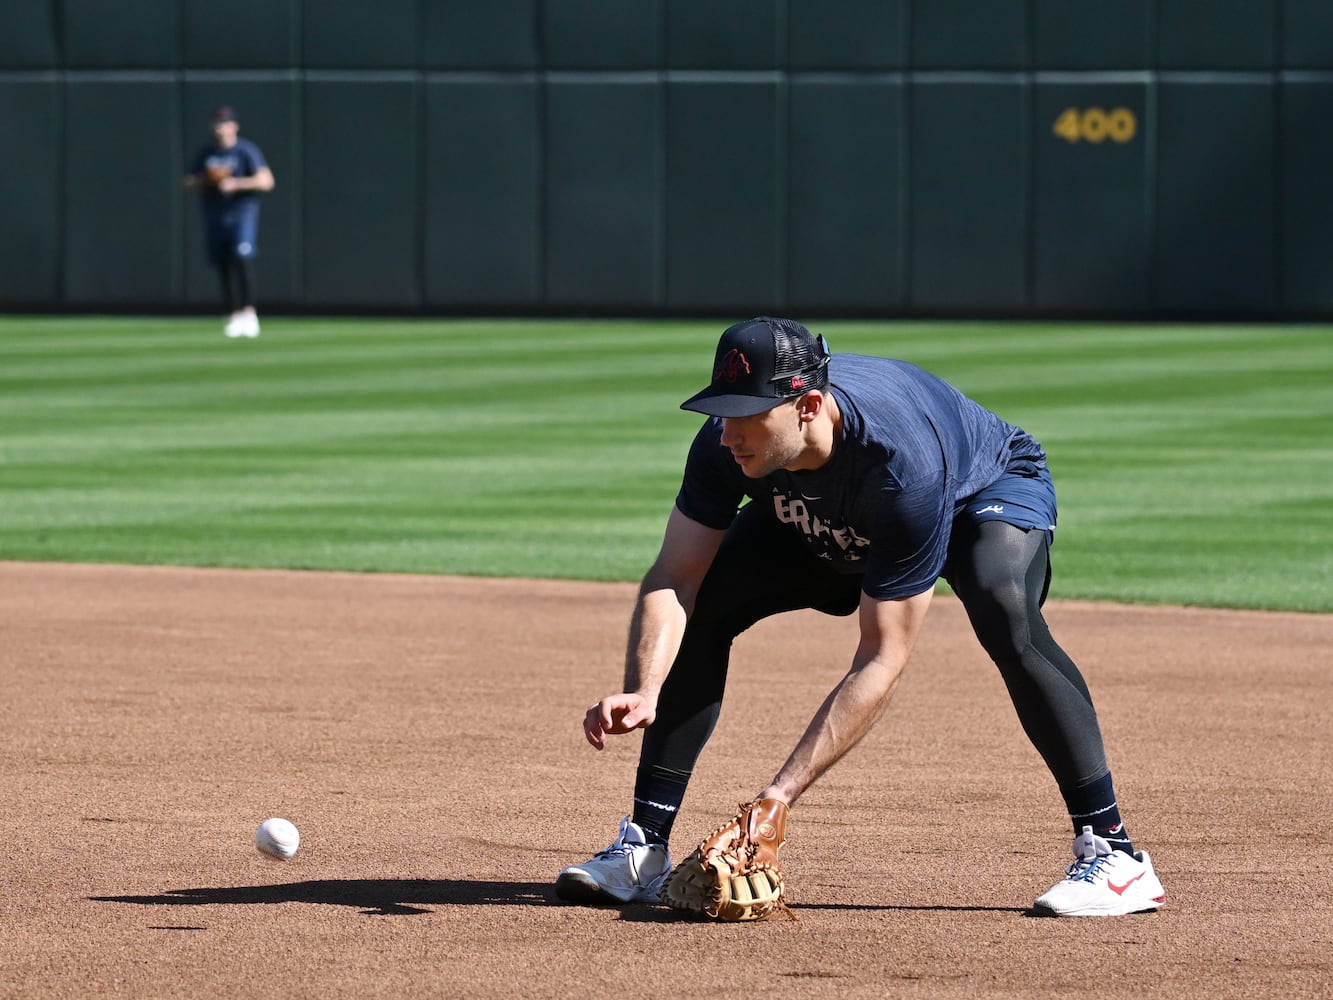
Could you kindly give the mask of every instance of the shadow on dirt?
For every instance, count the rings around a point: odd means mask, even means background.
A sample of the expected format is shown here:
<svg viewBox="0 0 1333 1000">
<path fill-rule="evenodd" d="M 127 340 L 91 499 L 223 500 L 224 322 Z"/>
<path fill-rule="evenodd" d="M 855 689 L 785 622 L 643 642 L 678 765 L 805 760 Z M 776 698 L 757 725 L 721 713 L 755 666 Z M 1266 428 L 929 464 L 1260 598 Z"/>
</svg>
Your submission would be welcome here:
<svg viewBox="0 0 1333 1000">
<path fill-rule="evenodd" d="M 799 920 L 800 914 L 822 911 L 870 912 L 874 911 L 907 912 L 919 911 L 964 913 L 969 912 L 986 912 L 1009 913 L 1032 916 L 1034 912 L 1024 907 L 940 905 L 896 905 L 874 904 L 818 903 L 792 904 L 792 910 Z M 623 907 L 620 919 L 627 922 L 662 923 L 685 922 L 709 922 L 704 918 L 663 907 L 637 905 Z M 785 920 L 780 911 L 767 919 L 780 923 Z"/>
<path fill-rule="evenodd" d="M 369 879 L 365 880 L 321 880 L 271 885 L 178 889 L 155 895 L 91 896 L 89 900 L 156 906 L 245 905 L 297 902 L 351 907 L 370 915 L 410 915 L 430 912 L 433 907 L 456 905 L 553 905 L 558 903 L 551 882 L 510 882 L 467 880 L 432 880 Z"/>
<path fill-rule="evenodd" d="M 178 889 L 155 895 L 90 896 L 91 901 L 157 906 L 246 905 L 297 903 L 343 906 L 358 910 L 367 915 L 410 915 L 424 913 L 441 906 L 514 906 L 571 905 L 557 899 L 551 882 L 512 882 L 469 880 L 365 880 L 320 880 L 271 885 Z M 798 911 L 883 911 L 1006 912 L 1035 915 L 1024 907 L 805 903 L 792 907 Z M 698 919 L 665 907 L 636 904 L 622 906 L 620 919 L 630 922 L 674 922 Z"/>
</svg>

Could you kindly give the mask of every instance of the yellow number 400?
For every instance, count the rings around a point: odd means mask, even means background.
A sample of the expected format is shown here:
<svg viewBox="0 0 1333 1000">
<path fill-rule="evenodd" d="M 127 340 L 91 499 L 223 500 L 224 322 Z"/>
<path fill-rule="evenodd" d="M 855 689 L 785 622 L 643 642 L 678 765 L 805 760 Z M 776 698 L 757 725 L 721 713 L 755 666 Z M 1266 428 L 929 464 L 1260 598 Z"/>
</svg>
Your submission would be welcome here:
<svg viewBox="0 0 1333 1000">
<path fill-rule="evenodd" d="M 1118 143 L 1127 143 L 1133 139 L 1137 131 L 1137 119 L 1132 111 L 1122 107 L 1114 108 L 1109 111 L 1099 107 L 1083 109 L 1068 107 L 1063 110 L 1054 122 L 1052 130 L 1055 135 L 1070 143 L 1086 142 L 1100 143 L 1108 139 Z"/>
</svg>

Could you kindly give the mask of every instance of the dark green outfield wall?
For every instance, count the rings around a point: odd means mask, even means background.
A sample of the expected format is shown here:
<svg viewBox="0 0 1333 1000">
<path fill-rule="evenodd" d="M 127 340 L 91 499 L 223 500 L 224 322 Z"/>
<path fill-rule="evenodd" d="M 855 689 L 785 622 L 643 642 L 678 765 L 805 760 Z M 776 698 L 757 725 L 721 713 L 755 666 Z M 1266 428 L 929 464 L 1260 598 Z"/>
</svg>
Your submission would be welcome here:
<svg viewBox="0 0 1333 1000">
<path fill-rule="evenodd" d="M 264 202 L 261 296 L 267 308 L 526 312 L 545 311 L 1042 315 L 1333 315 L 1333 1 L 1296 0 L 227 0 L 0 0 L 0 118 L 7 164 L 0 174 L 0 308 L 216 308 L 214 281 L 202 262 L 197 208 L 178 188 L 185 160 L 206 134 L 206 111 L 228 102 L 271 160 L 279 186 Z"/>
</svg>

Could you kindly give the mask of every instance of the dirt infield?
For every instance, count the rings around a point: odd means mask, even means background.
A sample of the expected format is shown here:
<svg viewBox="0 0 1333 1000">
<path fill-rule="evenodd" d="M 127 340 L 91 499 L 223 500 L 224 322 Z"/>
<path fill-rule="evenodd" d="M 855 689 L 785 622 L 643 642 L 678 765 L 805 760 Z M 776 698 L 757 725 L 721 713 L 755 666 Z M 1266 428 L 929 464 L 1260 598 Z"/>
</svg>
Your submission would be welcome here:
<svg viewBox="0 0 1333 1000">
<path fill-rule="evenodd" d="M 0 996 L 548 997 L 573 996 L 1030 997 L 1034 996 L 1325 997 L 1333 993 L 1333 617 L 1051 602 L 1047 618 L 1087 675 L 1098 702 L 1131 834 L 1152 853 L 1169 895 L 1161 913 L 1105 920 L 1038 920 L 1027 909 L 1067 864 L 1070 836 L 1056 789 L 1019 729 L 1000 682 L 951 598 L 938 598 L 900 692 L 879 727 L 794 808 L 784 860 L 799 921 L 728 927 L 684 921 L 657 907 L 594 909 L 559 905 L 551 889 L 555 872 L 608 843 L 628 805 L 639 737 L 621 738 L 599 756 L 580 736 L 581 710 L 618 685 L 632 586 L 424 577 L 15 564 L 0 564 L 5 869 L 0 905 Z M 766 783 L 853 652 L 853 624 L 809 613 L 766 621 L 737 642 L 728 704 L 691 787 L 672 847 L 677 856 Z M 253 829 L 270 814 L 294 820 L 305 841 L 293 862 L 270 862 L 252 848 Z"/>
</svg>

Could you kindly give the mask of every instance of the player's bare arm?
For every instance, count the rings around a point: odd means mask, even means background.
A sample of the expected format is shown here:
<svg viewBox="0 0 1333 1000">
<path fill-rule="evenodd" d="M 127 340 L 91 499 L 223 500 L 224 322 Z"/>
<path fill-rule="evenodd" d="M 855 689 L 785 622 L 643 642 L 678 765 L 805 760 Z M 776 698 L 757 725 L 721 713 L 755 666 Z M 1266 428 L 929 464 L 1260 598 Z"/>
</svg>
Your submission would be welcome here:
<svg viewBox="0 0 1333 1000">
<path fill-rule="evenodd" d="M 603 698 L 585 712 L 584 733 L 590 744 L 600 750 L 606 735 L 620 735 L 651 724 L 655 717 L 658 694 L 676 656 L 696 594 L 722 540 L 724 532 L 704 526 L 674 508 L 668 520 L 661 550 L 642 582 L 630 623 L 623 691 Z"/>
<path fill-rule="evenodd" d="M 910 598 L 882 601 L 863 595 L 859 609 L 860 639 L 851 670 L 826 698 L 772 784 L 761 794 L 761 798 L 778 798 L 790 804 L 864 736 L 883 713 L 909 659 L 934 592 L 929 590 Z"/>
<path fill-rule="evenodd" d="M 226 177 L 219 181 L 218 186 L 220 191 L 227 193 L 242 191 L 269 192 L 275 187 L 275 180 L 270 168 L 266 167 L 260 167 L 253 176 L 243 177 Z"/>
</svg>

